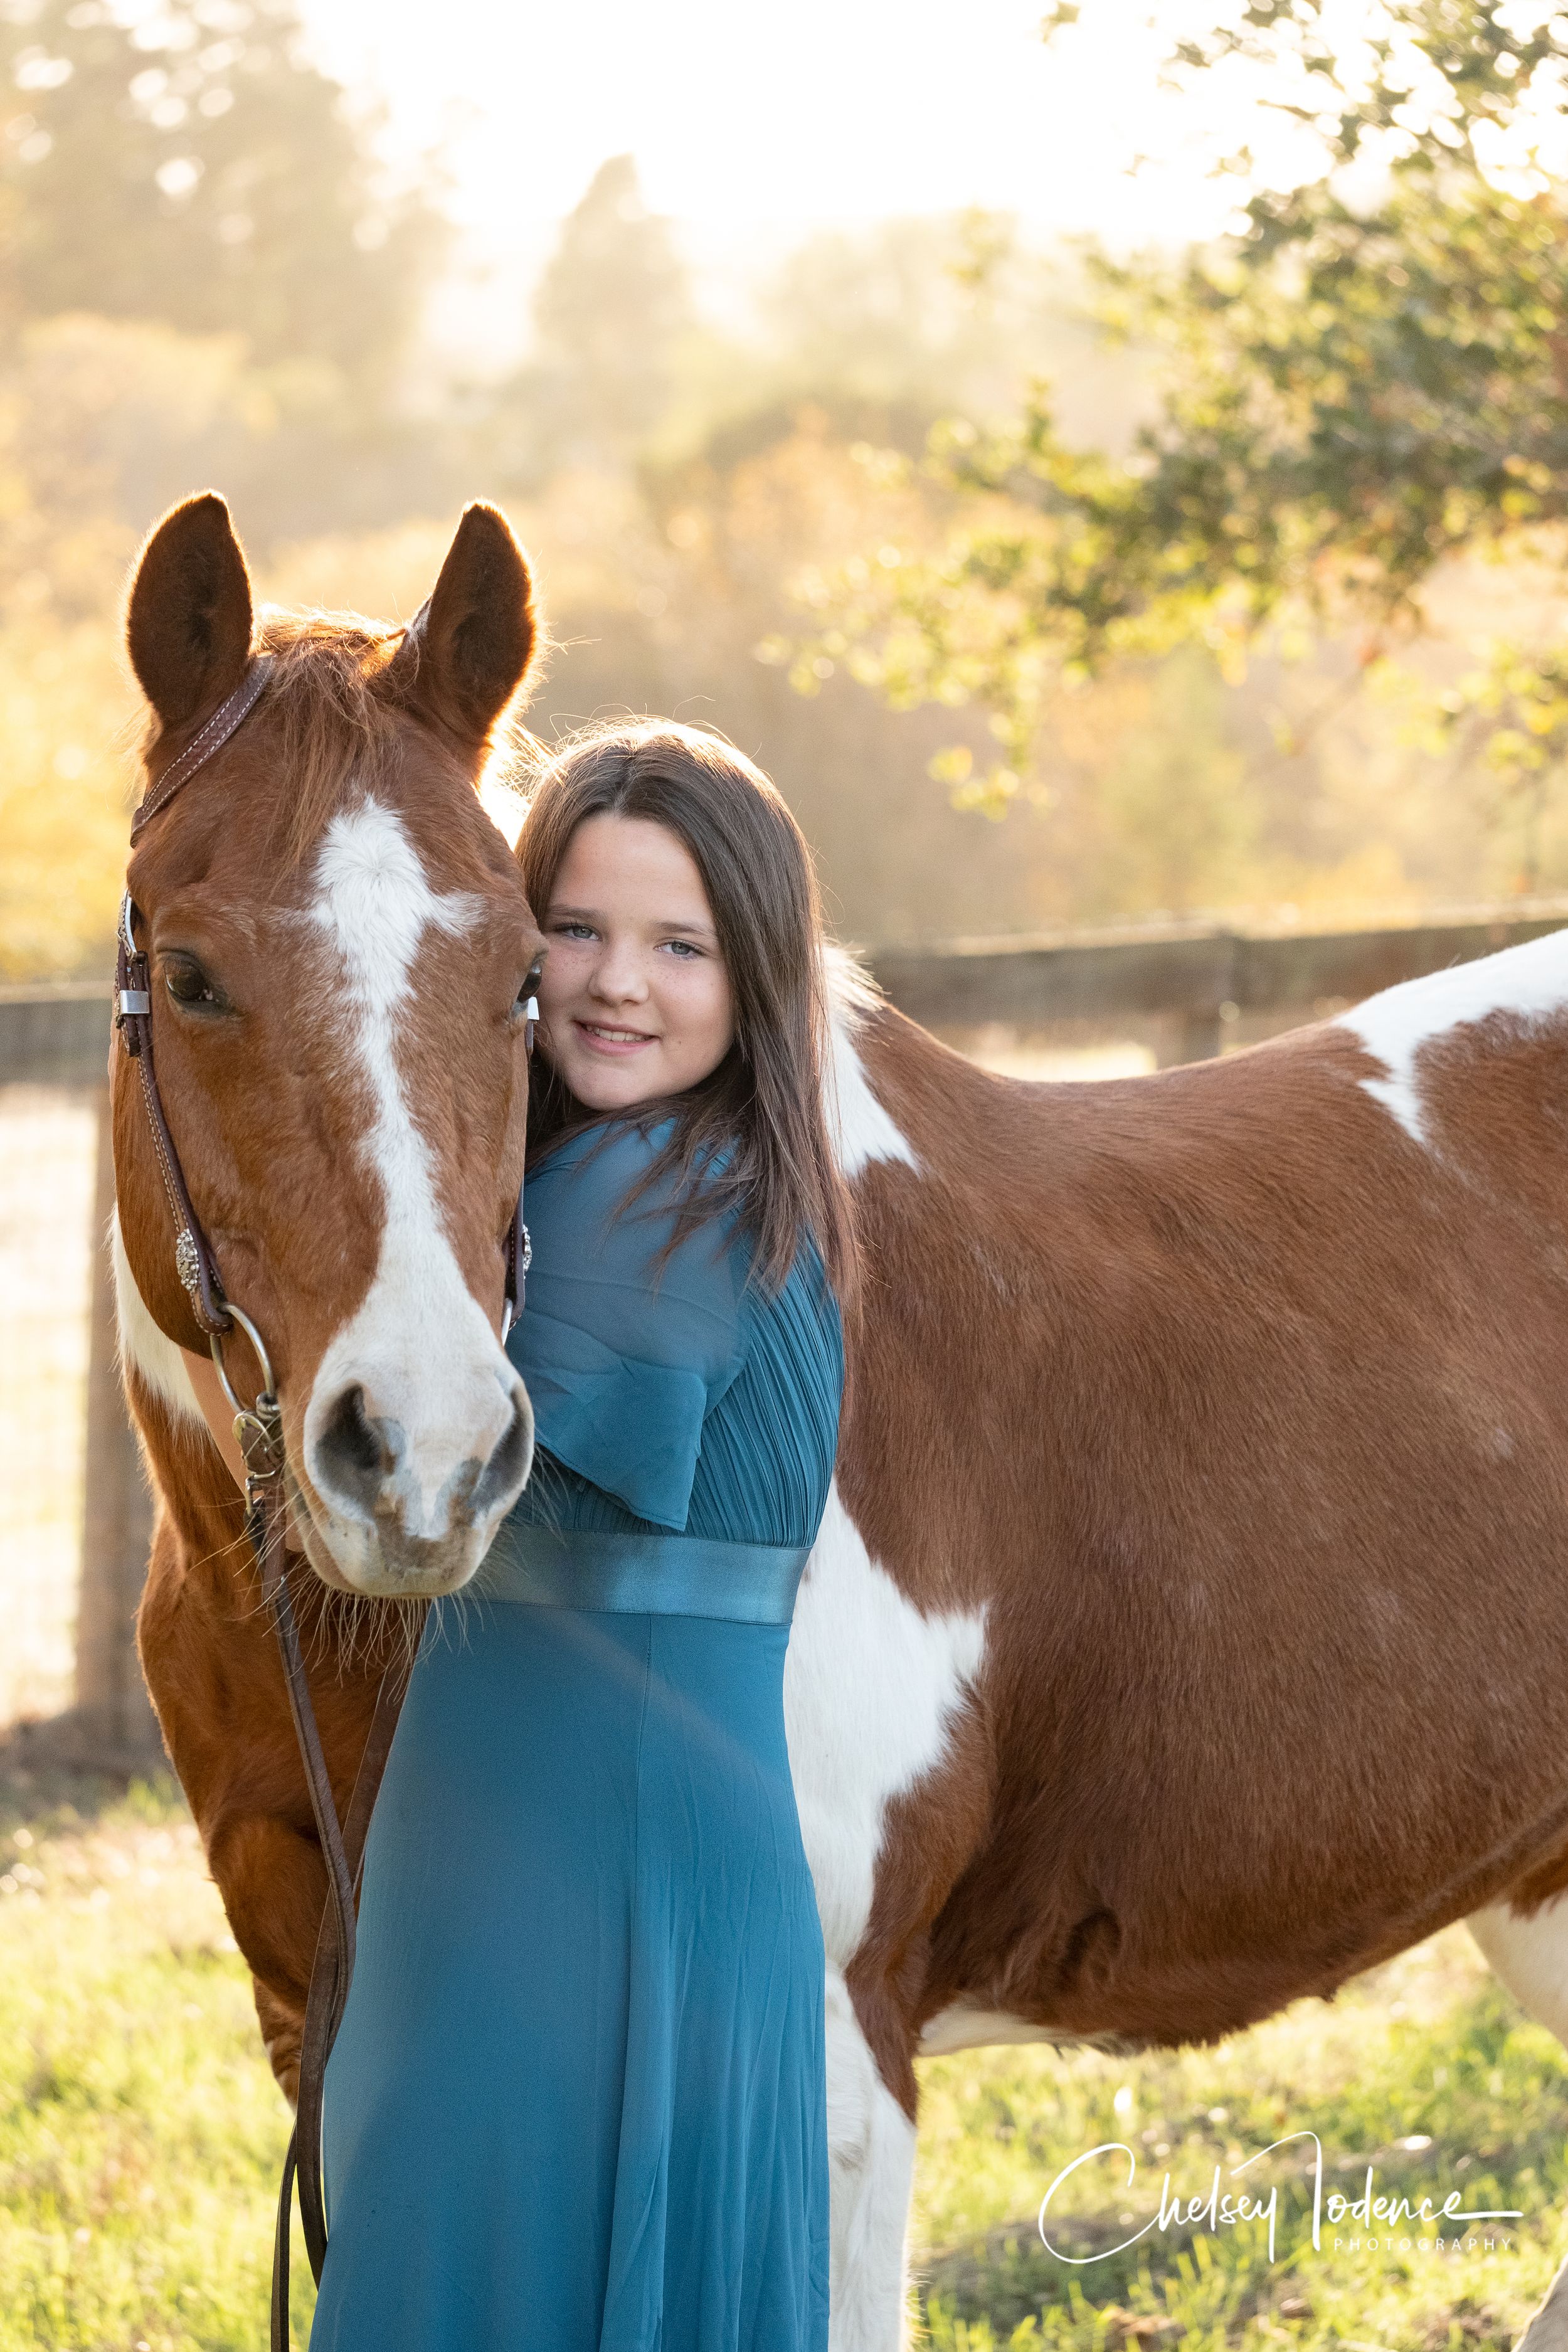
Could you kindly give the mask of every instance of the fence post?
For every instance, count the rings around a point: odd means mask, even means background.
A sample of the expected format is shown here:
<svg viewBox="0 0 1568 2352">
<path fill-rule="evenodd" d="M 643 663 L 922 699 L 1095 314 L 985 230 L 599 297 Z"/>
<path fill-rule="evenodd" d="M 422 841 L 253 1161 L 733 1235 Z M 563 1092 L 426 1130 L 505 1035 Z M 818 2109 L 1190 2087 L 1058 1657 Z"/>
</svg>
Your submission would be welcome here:
<svg viewBox="0 0 1568 2352">
<path fill-rule="evenodd" d="M 1163 1049 L 1157 1058 L 1159 1067 L 1182 1066 L 1220 1055 L 1223 1037 L 1222 1018 L 1218 1006 L 1190 1009 L 1173 1017 L 1166 1037 L 1162 1039 L 1162 1049 L 1168 1048 L 1169 1060 Z"/>
<path fill-rule="evenodd" d="M 161 1738 L 135 1650 L 135 1613 L 148 1563 L 152 1528 L 151 1499 L 120 1379 L 112 1276 L 107 1234 L 115 1195 L 109 1090 L 106 1084 L 99 1092 L 86 1445 L 85 1503 L 78 1622 L 76 1706 L 82 1743 L 107 1760 L 153 1763 L 163 1757 Z"/>
</svg>

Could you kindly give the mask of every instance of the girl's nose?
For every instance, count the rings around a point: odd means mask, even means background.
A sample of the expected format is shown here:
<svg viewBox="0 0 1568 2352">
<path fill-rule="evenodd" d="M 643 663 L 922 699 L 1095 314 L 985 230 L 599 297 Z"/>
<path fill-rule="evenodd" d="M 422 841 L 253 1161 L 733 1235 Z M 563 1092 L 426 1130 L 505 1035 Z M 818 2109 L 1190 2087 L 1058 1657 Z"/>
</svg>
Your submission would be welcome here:
<svg viewBox="0 0 1568 2352">
<path fill-rule="evenodd" d="M 595 965 L 590 992 L 605 1001 L 617 1003 L 642 1001 L 647 994 L 647 974 L 641 956 L 631 947 L 611 945 Z"/>
</svg>

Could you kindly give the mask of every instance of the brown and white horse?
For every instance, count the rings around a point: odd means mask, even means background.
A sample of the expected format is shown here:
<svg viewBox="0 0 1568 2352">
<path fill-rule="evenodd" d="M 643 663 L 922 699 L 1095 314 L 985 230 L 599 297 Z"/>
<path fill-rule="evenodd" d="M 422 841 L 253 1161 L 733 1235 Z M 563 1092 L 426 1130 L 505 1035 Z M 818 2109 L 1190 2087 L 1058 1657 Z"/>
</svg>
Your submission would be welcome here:
<svg viewBox="0 0 1568 2352">
<path fill-rule="evenodd" d="M 891 2352 L 901 2342 L 918 2053 L 1034 2037 L 1131 2049 L 1216 2040 L 1463 1918 L 1523 2005 L 1568 2039 L 1568 933 L 1401 988 L 1255 1051 L 1140 1080 L 1041 1087 L 980 1072 L 904 1021 L 837 962 L 832 1108 L 868 1255 L 833 1496 L 798 1598 L 784 1679 L 791 1762 L 828 1952 L 834 2352 Z M 496 1327 L 520 1085 L 509 1005 L 536 934 L 469 784 L 529 650 L 527 575 L 499 518 L 470 509 L 416 642 L 269 625 L 295 675 L 295 715 L 267 703 L 169 814 L 132 869 L 165 969 L 195 959 L 218 990 L 214 1011 L 158 1007 L 165 1097 L 232 1296 L 275 1334 L 300 1529 L 322 1574 L 358 1592 L 459 1586 L 492 1521 L 436 1535 L 443 1479 L 505 1440 Z M 235 1494 L 196 1416 L 179 1348 L 201 1345 L 167 1265 L 167 1221 L 137 1112 L 117 1103 L 126 1378 L 162 1498 L 141 1639 L 146 1673 L 288 2086 L 324 1885 L 283 1691 L 242 1548 Z M 156 769 L 237 676 L 251 622 L 224 512 L 187 508 L 151 541 L 132 602 L 132 656 L 162 719 Z M 368 1718 L 373 1669 L 365 1645 L 318 1657 L 316 1701 L 342 1794 Z M 1531 2323 L 1530 2352 L 1568 2347 L 1568 2286 Z M 360 1426 L 387 1418 L 407 1430 L 408 1482 Z M 181 653 L 145 656 L 154 624 Z"/>
</svg>

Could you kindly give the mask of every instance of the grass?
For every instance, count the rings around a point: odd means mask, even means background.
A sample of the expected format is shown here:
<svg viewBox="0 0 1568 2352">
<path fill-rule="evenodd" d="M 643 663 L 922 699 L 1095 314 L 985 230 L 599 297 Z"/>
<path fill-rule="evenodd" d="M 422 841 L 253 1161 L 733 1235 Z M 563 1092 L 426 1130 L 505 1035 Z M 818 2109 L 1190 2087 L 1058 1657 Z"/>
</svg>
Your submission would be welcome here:
<svg viewBox="0 0 1568 2352">
<path fill-rule="evenodd" d="M 171 1786 L 137 1787 L 121 1798 L 87 1783 L 35 1791 L 10 1786 L 0 1815 L 0 2352 L 259 2352 L 267 2338 L 271 2221 L 289 2118 L 260 2048 L 247 1978 L 204 1870 L 196 1834 Z M 309 2325 L 310 2286 L 302 2255 L 295 2313 L 301 2344 Z"/>
<path fill-rule="evenodd" d="M 992 2347 L 1097 2348 L 1142 2339 L 1205 2352 L 1281 2344 L 1410 2352 L 1509 2346 L 1567 2250 L 1561 2217 L 1568 2175 L 1568 2055 L 1497 1986 L 1462 1928 L 1455 1927 L 1345 1988 L 1332 2004 L 1308 2000 L 1215 2050 L 1159 2053 L 1131 2062 L 1031 2045 L 925 2062 L 915 2232 L 930 2343 L 941 2352 L 991 2352 Z M 1436 2249 L 1434 2225 L 1382 2225 L 1373 2252 L 1365 2225 L 1329 2220 L 1329 2197 L 1359 2198 L 1371 2164 L 1373 2191 L 1440 2209 L 1451 2190 L 1460 2210 L 1521 2209 L 1521 2220 L 1470 2225 L 1462 2250 Z M 1156 2228 L 1125 2246 L 1159 2209 L 1164 2175 L 1184 2208 L 1207 2194 L 1217 2166 L 1221 2195 L 1279 2188 L 1273 2261 L 1265 2224 Z M 1124 2157 L 1083 2167 L 1053 2196 L 1047 2229 L 1077 2268 L 1047 2252 L 1035 2221 L 1042 2198 L 1072 2158 L 1109 2141 L 1127 2144 L 1138 2158 L 1131 2188 Z M 1317 2247 L 1311 2241 L 1311 2142 L 1297 2141 L 1236 2177 L 1233 2170 L 1287 2134 L 1315 2132 L 1321 2144 L 1323 2211 Z"/>
<path fill-rule="evenodd" d="M 1568 2058 L 1490 1979 L 1462 1930 L 1453 1929 L 1345 1990 L 1331 2006 L 1310 2001 L 1220 2048 L 1127 2061 L 1033 2045 L 921 2062 L 922 2123 L 914 2221 L 919 2300 L 928 2352 L 1087 2352 L 1144 2342 L 1204 2351 L 1343 2346 L 1350 2352 L 1502 2352 L 1557 2267 L 1568 2166 Z M 0 2352 L 256 2352 L 265 2343 L 272 2210 L 288 2117 L 259 2047 L 247 1982 L 175 1790 L 12 1777 L 0 1784 Z M 1322 2140 L 1323 2195 L 1358 2196 L 1370 2162 L 1374 2193 L 1522 2210 L 1521 2221 L 1474 2226 L 1475 2247 L 1436 2252 L 1431 2228 L 1397 2227 L 1371 2252 L 1365 2228 L 1324 2220 L 1315 2251 L 1302 2141 L 1232 2179 L 1229 2169 L 1286 2133 L 1311 2130 Z M 1116 2252 L 1158 2208 L 1163 2174 L 1183 2200 L 1205 2196 L 1218 2165 L 1221 2194 L 1279 2185 L 1274 2261 L 1263 2222 L 1153 2230 Z M 1058 2260 L 1042 2244 L 1034 2218 L 1047 2187 L 1074 2158 L 1112 2140 L 1137 2151 L 1133 2185 L 1102 2161 L 1074 2172 L 1051 2201 Z M 304 2345 L 312 2290 L 297 2241 L 294 2324 Z"/>
</svg>

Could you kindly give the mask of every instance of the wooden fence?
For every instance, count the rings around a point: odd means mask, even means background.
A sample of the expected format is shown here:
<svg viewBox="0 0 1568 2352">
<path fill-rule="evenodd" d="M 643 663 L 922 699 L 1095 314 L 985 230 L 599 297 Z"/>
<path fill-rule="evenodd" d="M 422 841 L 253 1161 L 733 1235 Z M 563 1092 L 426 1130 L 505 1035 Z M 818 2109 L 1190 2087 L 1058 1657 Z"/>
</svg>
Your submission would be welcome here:
<svg viewBox="0 0 1568 2352">
<path fill-rule="evenodd" d="M 1255 1033 L 1326 1015 L 1390 985 L 1522 942 L 1568 925 L 1568 899 L 1465 910 L 1447 919 L 1361 932 L 1249 934 L 1195 923 L 879 950 L 868 958 L 879 983 L 903 1013 L 957 1041 L 995 1024 L 1035 1038 L 1143 1034 L 1163 1065 L 1207 1057 Z M 119 1388 L 110 1277 L 102 1239 L 113 1199 L 105 1072 L 110 1034 L 108 989 L 87 983 L 44 990 L 0 990 L 0 1116 L 22 1089 L 59 1089 L 90 1104 L 96 1141 L 93 1171 L 87 1366 L 81 1410 L 86 1423 L 74 1633 L 75 1685 L 48 1730 L 75 1753 L 108 1763 L 134 1763 L 155 1752 L 156 1736 L 134 1659 L 133 1618 L 146 1559 L 150 1517 L 144 1484 Z M 0 1297 L 0 1346 L 12 1347 L 5 1300 Z M 10 1171 L 25 1190 L 26 1170 Z"/>
<path fill-rule="evenodd" d="M 1114 1034 L 1119 1024 L 1153 1021 L 1166 1025 L 1157 1059 L 1177 1064 L 1210 1057 L 1253 1027 L 1284 1027 L 1329 1015 L 1391 985 L 1538 938 L 1568 924 L 1567 898 L 1462 910 L 1445 919 L 1358 932 L 1250 934 L 1197 924 L 1128 928 L 1017 939 L 959 940 L 931 948 L 874 950 L 868 961 L 890 1000 L 910 1017 L 934 1030 L 960 1030 L 997 1023 L 1037 1033 L 1071 1024 Z"/>
</svg>

